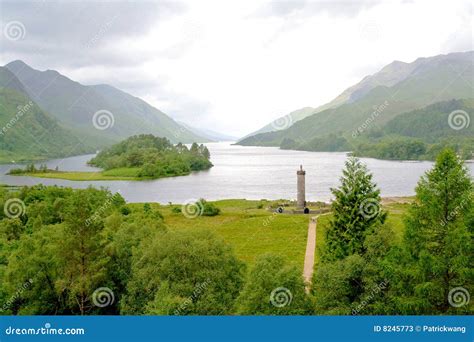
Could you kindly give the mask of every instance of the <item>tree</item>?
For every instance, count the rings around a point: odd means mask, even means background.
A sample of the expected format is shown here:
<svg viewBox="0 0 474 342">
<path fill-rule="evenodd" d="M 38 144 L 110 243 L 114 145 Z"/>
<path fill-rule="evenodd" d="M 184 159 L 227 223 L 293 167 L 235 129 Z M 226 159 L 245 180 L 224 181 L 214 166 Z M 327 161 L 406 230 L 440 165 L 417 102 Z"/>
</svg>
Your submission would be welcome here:
<svg viewBox="0 0 474 342">
<path fill-rule="evenodd" d="M 326 236 L 326 245 L 323 258 L 327 260 L 333 260 L 340 259 L 353 254 L 363 255 L 365 251 L 364 242 L 367 235 L 373 231 L 374 227 L 385 221 L 386 217 L 386 213 L 381 209 L 380 198 L 380 192 L 372 181 L 372 176 L 368 171 L 366 166 L 362 164 L 357 158 L 352 157 L 346 162 L 341 179 L 341 184 L 339 188 L 331 189 L 335 199 L 332 204 L 333 218 L 327 231 Z"/>
<path fill-rule="evenodd" d="M 403 272 L 407 280 L 404 284 L 405 292 L 400 304 L 402 310 L 426 314 L 441 312 L 466 312 L 468 306 L 456 308 L 450 304 L 450 290 L 461 286 L 473 294 L 474 264 L 472 241 L 472 218 L 474 209 L 473 198 L 473 184 L 468 171 L 462 160 L 457 157 L 453 150 L 446 149 L 439 155 L 433 168 L 421 178 L 416 189 L 416 200 L 410 209 L 406 220 L 405 249 L 408 255 L 409 263 Z"/>
<path fill-rule="evenodd" d="M 164 313 L 162 308 L 167 308 L 166 314 L 185 315 L 197 314 L 202 315 L 217 315 L 230 314 L 244 281 L 244 264 L 237 259 L 230 248 L 208 231 L 171 231 L 163 233 L 158 233 L 149 239 L 145 239 L 135 251 L 133 256 L 131 277 L 127 287 L 127 294 L 121 302 L 121 314 Z"/>
<path fill-rule="evenodd" d="M 250 273 L 246 284 L 239 298 L 238 305 L 238 313 L 246 315 L 304 315 L 313 313 L 313 306 L 310 298 L 305 292 L 305 284 L 300 271 L 297 267 L 291 265 L 287 265 L 282 257 L 277 255 L 267 254 L 258 258 L 253 269 Z"/>
</svg>

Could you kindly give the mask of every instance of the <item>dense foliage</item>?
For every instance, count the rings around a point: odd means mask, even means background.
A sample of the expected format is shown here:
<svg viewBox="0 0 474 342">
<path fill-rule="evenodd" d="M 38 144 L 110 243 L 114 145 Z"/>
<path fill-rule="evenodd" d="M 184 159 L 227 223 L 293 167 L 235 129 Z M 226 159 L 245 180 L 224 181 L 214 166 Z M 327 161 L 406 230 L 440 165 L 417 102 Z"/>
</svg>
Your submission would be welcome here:
<svg viewBox="0 0 474 342">
<path fill-rule="evenodd" d="M 474 222 L 473 184 L 468 171 L 453 150 L 444 150 L 439 156 L 433 169 L 421 178 L 416 190 L 416 200 L 411 206 L 406 219 L 406 229 L 402 239 L 397 239 L 389 223 L 380 221 L 363 235 L 356 236 L 349 228 L 341 238 L 333 233 L 337 220 L 333 221 L 326 237 L 328 246 L 337 245 L 343 242 L 349 246 L 363 242 L 363 248 L 347 250 L 345 254 L 328 254 L 327 248 L 321 256 L 323 260 L 316 268 L 313 287 L 317 312 L 331 314 L 464 314 L 473 312 L 473 306 L 467 298 L 472 293 L 474 257 L 472 242 Z M 345 189 L 345 179 L 339 191 L 334 206 L 353 213 L 345 219 L 348 229 L 358 217 L 359 207 L 357 202 L 348 200 L 355 195 Z M 359 183 L 368 177 L 367 172 L 362 170 L 356 177 Z M 351 162 L 346 167 L 345 173 L 351 173 Z M 337 228 L 344 228 L 344 223 Z M 365 197 L 360 191 L 359 196 Z M 341 215 L 335 212 L 336 217 Z"/>
<path fill-rule="evenodd" d="M 340 314 L 473 314 L 473 303 L 462 298 L 462 293 L 474 293 L 474 256 L 472 243 L 474 224 L 474 187 L 468 171 L 453 150 L 444 150 L 439 156 L 434 167 L 422 177 L 416 189 L 416 199 L 406 214 L 405 229 L 396 236 L 390 222 L 390 216 L 382 210 L 379 192 L 366 167 L 355 158 L 348 160 L 339 188 L 332 190 L 335 196 L 332 218 L 323 238 L 324 244 L 317 262 L 310 293 L 306 292 L 300 268 L 278 255 L 263 254 L 248 271 L 229 246 L 208 230 L 195 230 L 189 218 L 189 228 L 178 229 L 167 225 L 157 206 L 146 203 L 142 205 L 127 205 L 121 196 L 102 189 L 75 190 L 68 188 L 37 186 L 18 189 L 0 188 L 0 291 L 0 314 L 147 314 L 180 315 L 262 314 L 279 315 Z M 214 204 L 201 200 L 212 208 L 219 209 Z M 185 215 L 174 209 L 172 215 Z"/>
<path fill-rule="evenodd" d="M 382 122 L 383 112 L 372 117 L 369 110 L 366 118 L 359 122 L 354 122 L 352 127 L 345 131 L 339 129 L 329 134 L 319 134 L 305 138 L 301 136 L 290 137 L 286 136 L 280 131 L 261 134 L 245 139 L 243 145 L 279 146 L 283 149 L 329 152 L 352 151 L 356 156 L 395 160 L 435 160 L 436 156 L 445 148 L 451 148 L 464 159 L 472 159 L 474 151 L 474 125 L 469 123 L 474 114 L 474 100 L 470 98 L 462 100 L 452 100 L 435 103 L 423 108 L 403 113 L 386 122 Z M 457 111 L 459 113 L 457 118 L 449 115 Z"/>
<path fill-rule="evenodd" d="M 136 176 L 146 178 L 155 178 L 184 175 L 188 174 L 192 171 L 204 170 L 212 167 L 209 150 L 203 144 L 199 145 L 194 142 L 190 148 L 180 143 L 176 145 L 171 144 L 169 140 L 165 138 L 156 137 L 152 135 L 140 135 L 131 137 L 100 152 L 89 163 L 107 170 L 125 168 L 136 169 Z"/>
<path fill-rule="evenodd" d="M 74 190 L 67 188 L 36 186 L 16 191 L 0 190 L 0 204 L 6 209 L 0 213 L 0 314 L 117 314 L 121 313 L 144 314 L 223 314 L 230 313 L 244 283 L 244 264 L 235 257 L 232 250 L 209 231 L 190 231 L 172 232 L 167 230 L 160 212 L 145 203 L 142 207 L 128 207 L 120 195 L 101 189 Z M 110 296 L 105 292 L 99 293 L 104 287 L 110 291 Z M 106 299 L 108 304 L 101 307 L 101 301 Z"/>
<path fill-rule="evenodd" d="M 350 158 L 346 163 L 344 168 L 340 187 L 335 189 L 331 189 L 335 199 L 332 204 L 333 218 L 327 231 L 325 250 L 323 255 L 325 259 L 330 260 L 340 259 L 353 254 L 365 254 L 365 248 L 364 243 L 367 235 L 373 232 L 376 227 L 384 223 L 387 214 L 381 210 L 380 197 L 380 192 L 372 181 L 372 176 L 364 165 L 357 158 Z"/>
</svg>

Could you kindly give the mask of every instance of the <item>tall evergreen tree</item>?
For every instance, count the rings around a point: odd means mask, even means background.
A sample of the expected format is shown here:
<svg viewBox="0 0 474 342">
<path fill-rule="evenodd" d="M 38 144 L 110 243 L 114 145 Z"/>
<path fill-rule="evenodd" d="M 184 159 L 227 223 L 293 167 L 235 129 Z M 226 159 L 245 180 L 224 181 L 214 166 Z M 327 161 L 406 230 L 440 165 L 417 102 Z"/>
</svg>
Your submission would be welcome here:
<svg viewBox="0 0 474 342">
<path fill-rule="evenodd" d="M 341 259 L 350 255 L 355 254 L 363 255 L 365 251 L 364 242 L 367 235 L 372 232 L 374 227 L 384 222 L 386 218 L 386 213 L 381 209 L 380 196 L 380 190 L 376 189 L 376 185 L 372 180 L 372 176 L 369 172 L 366 166 L 361 163 L 357 158 L 351 157 L 345 164 L 340 187 L 331 190 L 336 199 L 332 202 L 333 218 L 327 231 L 326 236 L 326 248 L 323 257 L 326 260 L 334 260 Z"/>
<path fill-rule="evenodd" d="M 457 308 L 457 303 L 452 302 L 456 300 L 450 290 L 461 287 L 473 294 L 474 266 L 471 219 L 474 211 L 473 192 L 474 187 L 468 171 L 462 160 L 457 157 L 453 150 L 446 149 L 438 156 L 435 166 L 421 178 L 416 189 L 416 200 L 410 209 L 406 222 L 405 245 L 411 264 L 404 268 L 409 280 L 406 287 L 409 291 L 402 304 L 407 306 L 407 311 L 415 309 L 417 313 L 431 313 L 451 311 L 458 312 L 463 312 L 469 308 L 466 304 Z"/>
</svg>

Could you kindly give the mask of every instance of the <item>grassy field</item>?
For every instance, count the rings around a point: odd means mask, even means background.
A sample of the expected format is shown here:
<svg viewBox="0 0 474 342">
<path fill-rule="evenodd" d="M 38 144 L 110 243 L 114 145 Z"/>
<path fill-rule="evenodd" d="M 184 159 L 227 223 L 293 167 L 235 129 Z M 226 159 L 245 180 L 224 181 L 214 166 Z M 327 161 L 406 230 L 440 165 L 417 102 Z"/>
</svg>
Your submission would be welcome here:
<svg viewBox="0 0 474 342">
<path fill-rule="evenodd" d="M 45 172 L 41 171 L 33 172 L 26 172 L 18 174 L 11 174 L 17 176 L 28 176 L 42 178 L 49 178 L 69 180 L 76 181 L 91 181 L 114 180 L 143 180 L 148 178 L 139 178 L 138 176 L 139 168 L 118 168 L 109 170 L 96 172 L 63 171 L 49 170 Z"/>
<path fill-rule="evenodd" d="M 137 181 L 154 179 L 156 178 L 144 177 L 138 177 L 138 173 L 141 169 L 137 167 L 131 167 L 129 168 L 115 168 L 115 169 L 93 172 L 65 171 L 48 170 L 45 172 L 41 171 L 33 172 L 26 172 L 15 174 L 10 174 L 13 176 L 27 176 L 43 178 L 61 179 L 75 181 L 89 181 L 122 180 Z M 170 177 L 183 176 L 181 175 L 176 175 Z"/>
<path fill-rule="evenodd" d="M 181 213 L 173 213 L 172 208 L 179 205 L 167 205 L 151 204 L 163 214 L 165 223 L 170 230 L 187 229 L 208 229 L 213 231 L 232 247 L 238 257 L 251 267 L 258 256 L 267 253 L 274 253 L 282 256 L 289 262 L 294 264 L 303 269 L 308 223 L 312 215 L 297 215 L 272 213 L 266 209 L 272 202 L 268 201 L 232 200 L 221 200 L 213 203 L 221 209 L 221 214 L 213 217 L 200 216 L 196 218 L 187 218 Z M 402 216 L 409 204 L 390 203 L 384 206 L 384 209 L 389 211 L 388 222 L 392 225 L 397 236 L 401 237 L 403 230 Z M 331 214 L 322 216 L 318 219 L 316 247 L 318 251 L 324 245 L 324 234 L 331 218 Z M 316 253 L 316 264 L 319 259 L 318 253 Z M 130 204 L 136 206 L 141 204 Z"/>
<path fill-rule="evenodd" d="M 13 176 L 28 176 L 42 178 L 46 178 L 61 179 L 75 181 L 91 181 L 114 180 L 139 180 L 143 179 L 130 174 L 134 174 L 128 170 L 125 172 L 120 169 L 114 169 L 114 170 L 99 172 L 80 172 L 74 171 L 70 172 L 64 171 L 57 171 L 39 172 L 16 174 Z M 118 172 L 111 172 L 113 171 L 120 171 Z"/>
</svg>

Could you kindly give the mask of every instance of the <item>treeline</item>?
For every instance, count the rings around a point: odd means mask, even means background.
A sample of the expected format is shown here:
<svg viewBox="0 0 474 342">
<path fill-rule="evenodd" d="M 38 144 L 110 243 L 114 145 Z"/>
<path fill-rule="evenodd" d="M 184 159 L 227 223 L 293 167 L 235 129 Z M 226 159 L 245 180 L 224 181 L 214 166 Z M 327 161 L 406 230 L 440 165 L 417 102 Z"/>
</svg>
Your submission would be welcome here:
<svg viewBox="0 0 474 342">
<path fill-rule="evenodd" d="M 309 151 L 332 152 L 352 151 L 355 156 L 394 160 L 435 160 L 437 155 L 445 148 L 453 149 L 462 159 L 474 159 L 474 125 L 469 124 L 473 113 L 474 104 L 472 99 L 466 100 L 454 100 L 436 103 L 427 107 L 399 115 L 380 128 L 376 126 L 378 118 L 372 119 L 368 124 L 364 123 L 351 132 L 339 132 L 303 141 L 288 138 L 284 138 L 279 145 L 281 149 L 292 149 Z"/>
<path fill-rule="evenodd" d="M 209 231 L 177 230 L 168 229 L 159 210 L 148 204 L 129 207 L 120 195 L 101 189 L 74 190 L 67 188 L 36 186 L 23 188 L 19 191 L 0 190 L 0 204 L 4 207 L 0 223 L 0 314 L 111 314 L 216 315 L 239 314 L 303 315 L 320 314 L 464 314 L 473 312 L 473 307 L 467 297 L 474 289 L 474 256 L 472 242 L 474 223 L 473 183 L 466 168 L 452 150 L 441 152 L 434 167 L 420 181 L 416 189 L 416 198 L 406 217 L 403 237 L 396 236 L 380 203 L 380 194 L 365 166 L 353 157 L 348 161 L 339 187 L 334 190 L 333 217 L 324 237 L 325 244 L 316 267 L 311 291 L 307 295 L 300 269 L 287 263 L 281 257 L 267 254 L 260 257 L 250 270 L 238 259 L 230 247 Z"/>
<path fill-rule="evenodd" d="M 416 197 L 405 218 L 403 236 L 399 240 L 387 219 L 388 215 L 381 207 L 380 194 L 365 166 L 354 158 L 346 164 L 340 187 L 332 190 L 336 198 L 333 205 L 333 218 L 325 237 L 325 248 L 321 255 L 321 262 L 316 268 L 313 291 L 317 312 L 329 314 L 399 314 L 412 315 L 473 313 L 473 305 L 469 301 L 469 294 L 473 293 L 474 259 L 472 239 L 474 227 L 473 184 L 468 170 L 452 150 L 445 150 L 438 156 L 435 166 L 421 178 L 416 189 Z"/>
<path fill-rule="evenodd" d="M 167 138 L 156 137 L 149 134 L 147 135 L 139 135 L 131 137 L 98 153 L 96 157 L 89 161 L 89 164 L 95 166 L 108 170 L 123 168 L 132 168 L 137 169 L 136 175 L 139 177 L 150 178 L 158 178 L 162 177 L 184 175 L 188 174 L 192 171 L 196 171 L 208 169 L 212 167 L 209 150 L 202 144 L 193 143 L 190 148 L 182 144 L 173 145 Z"/>
</svg>

